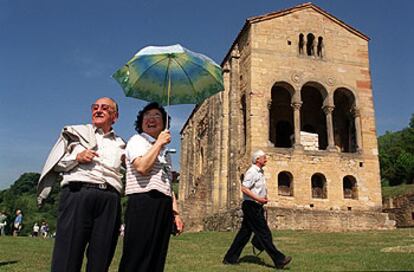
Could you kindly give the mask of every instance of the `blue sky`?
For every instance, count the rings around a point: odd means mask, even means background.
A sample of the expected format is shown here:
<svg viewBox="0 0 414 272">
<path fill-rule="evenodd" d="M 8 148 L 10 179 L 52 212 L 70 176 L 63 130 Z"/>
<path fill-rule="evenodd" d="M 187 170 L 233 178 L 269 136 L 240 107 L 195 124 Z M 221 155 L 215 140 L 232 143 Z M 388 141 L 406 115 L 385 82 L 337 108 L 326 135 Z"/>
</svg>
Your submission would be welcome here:
<svg viewBox="0 0 414 272">
<path fill-rule="evenodd" d="M 73 0 L 69 1 L 55 0 L 0 0 L 0 122 L 0 189 L 8 188 L 23 172 L 40 172 L 49 151 L 63 126 L 69 124 L 89 123 L 90 119 L 90 105 L 97 97 L 110 96 L 120 103 L 120 119 L 114 128 L 125 140 L 134 134 L 133 125 L 137 111 L 147 103 L 134 99 L 124 97 L 122 90 L 110 76 L 142 47 L 149 45 L 167 45 L 179 43 L 194 51 L 204 53 L 220 64 L 247 18 L 295 6 L 305 1 L 273 0 L 211 0 L 207 1 L 169 0 L 123 0 L 119 1 L 95 0 Z M 410 89 L 409 78 L 413 79 L 414 46 L 414 1 L 406 0 L 385 1 L 339 0 L 320 0 L 313 3 L 370 37 L 370 59 L 378 135 L 382 135 L 386 130 L 395 131 L 407 126 L 413 110 L 414 92 Z M 179 131 L 192 110 L 194 105 L 171 106 L 173 142 L 170 147 L 179 149 Z M 175 169 L 179 169 L 179 153 L 173 156 Z"/>
</svg>

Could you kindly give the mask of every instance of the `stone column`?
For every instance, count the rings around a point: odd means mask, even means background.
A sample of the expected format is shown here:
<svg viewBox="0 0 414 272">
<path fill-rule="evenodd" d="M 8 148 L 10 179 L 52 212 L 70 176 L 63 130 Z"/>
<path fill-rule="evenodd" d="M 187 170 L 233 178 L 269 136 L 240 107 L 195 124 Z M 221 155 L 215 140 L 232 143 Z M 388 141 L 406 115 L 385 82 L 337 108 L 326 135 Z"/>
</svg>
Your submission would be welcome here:
<svg viewBox="0 0 414 272">
<path fill-rule="evenodd" d="M 228 159 L 228 206 L 230 208 L 239 206 L 240 196 L 240 184 L 238 174 L 239 144 L 239 119 L 240 87 L 240 55 L 237 43 L 231 52 L 230 61 L 230 80 L 229 99 L 228 103 L 229 107 L 229 127 L 228 144 L 229 148 Z"/>
<path fill-rule="evenodd" d="M 303 149 L 303 147 L 301 143 L 301 139 L 300 134 L 301 128 L 300 111 L 302 103 L 303 102 L 294 102 L 290 105 L 293 109 L 294 130 L 294 142 L 293 147 L 296 149 Z"/>
<path fill-rule="evenodd" d="M 328 105 L 323 107 L 324 112 L 326 116 L 326 121 L 328 140 L 328 145 L 327 150 L 332 151 L 337 151 L 337 149 L 335 147 L 334 138 L 333 121 L 332 117 L 332 113 L 334 109 L 334 106 L 333 106 Z"/>
<path fill-rule="evenodd" d="M 361 114 L 359 108 L 353 108 L 352 110 L 353 118 L 354 116 L 356 138 L 357 152 L 361 153 L 362 151 L 362 140 L 361 121 Z"/>
<path fill-rule="evenodd" d="M 228 187 L 230 184 L 228 180 L 229 150 L 228 140 L 229 130 L 229 95 L 231 83 L 230 82 L 230 65 L 227 60 L 223 67 L 223 71 L 224 91 L 219 93 L 219 97 L 221 98 L 221 105 L 219 113 L 221 118 L 220 129 L 220 135 L 221 133 L 220 142 L 221 149 L 219 153 L 220 155 L 219 178 L 220 180 L 220 208 L 226 211 L 228 204 L 228 195 L 229 189 Z"/>
</svg>

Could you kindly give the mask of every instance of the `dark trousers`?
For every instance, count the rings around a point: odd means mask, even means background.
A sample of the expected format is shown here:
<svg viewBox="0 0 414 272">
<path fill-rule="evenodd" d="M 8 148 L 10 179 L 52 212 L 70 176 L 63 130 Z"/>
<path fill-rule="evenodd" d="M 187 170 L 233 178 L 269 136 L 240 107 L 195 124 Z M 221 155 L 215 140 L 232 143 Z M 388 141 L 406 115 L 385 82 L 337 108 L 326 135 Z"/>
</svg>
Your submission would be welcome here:
<svg viewBox="0 0 414 272">
<path fill-rule="evenodd" d="M 166 259 L 172 224 L 172 198 L 154 190 L 150 191 L 151 192 L 134 194 L 128 196 L 128 202 L 125 217 L 125 233 L 122 257 L 119 269 L 120 272 L 154 272 L 163 271 Z"/>
<path fill-rule="evenodd" d="M 238 232 L 232 244 L 226 254 L 224 258 L 228 263 L 236 263 L 238 260 L 243 249 L 250 239 L 252 232 L 256 235 L 256 237 L 273 261 L 275 265 L 280 263 L 285 259 L 285 255 L 277 249 L 273 243 L 271 232 L 264 216 L 264 209 L 261 205 L 253 201 L 243 201 L 242 205 L 243 219 L 240 230 Z"/>
<path fill-rule="evenodd" d="M 120 196 L 116 191 L 104 190 L 96 188 L 66 186 L 61 189 L 58 215 L 57 228 L 53 254 L 51 272 L 77 272 L 81 270 L 86 245 L 88 244 L 86 255 L 87 259 L 86 271 L 96 272 L 107 271 L 109 267 L 115 251 L 119 232 L 121 211 Z"/>
</svg>

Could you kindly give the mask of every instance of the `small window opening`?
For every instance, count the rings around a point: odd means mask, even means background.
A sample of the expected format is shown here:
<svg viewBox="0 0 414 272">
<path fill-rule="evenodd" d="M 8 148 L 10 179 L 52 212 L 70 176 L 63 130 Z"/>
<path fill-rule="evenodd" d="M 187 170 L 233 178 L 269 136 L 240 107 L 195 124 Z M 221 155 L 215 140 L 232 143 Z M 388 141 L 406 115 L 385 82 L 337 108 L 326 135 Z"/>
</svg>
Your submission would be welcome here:
<svg viewBox="0 0 414 272">
<path fill-rule="evenodd" d="M 292 182 L 293 184 L 293 179 L 292 175 L 288 172 L 282 172 L 278 174 L 278 194 L 282 196 L 293 196 L 293 189 Z"/>
<path fill-rule="evenodd" d="M 302 54 L 300 55 L 304 54 L 304 47 L 305 43 L 304 39 L 304 35 L 301 33 L 299 36 L 299 42 L 298 44 L 299 54 Z"/>
<path fill-rule="evenodd" d="M 306 51 L 307 55 L 310 56 L 315 56 L 315 36 L 311 33 L 310 32 L 307 36 Z"/>
<path fill-rule="evenodd" d="M 320 35 L 318 38 L 317 49 L 317 55 L 319 58 L 323 58 L 323 50 L 324 48 L 323 39 Z"/>
<path fill-rule="evenodd" d="M 343 194 L 345 199 L 356 199 L 358 198 L 357 189 L 357 184 L 356 179 L 352 176 L 345 176 L 343 179 Z"/>
<path fill-rule="evenodd" d="M 287 42 L 288 45 L 291 45 L 291 41 L 289 39 Z"/>
<path fill-rule="evenodd" d="M 347 210 L 350 211 L 352 210 L 352 207 L 347 207 Z"/>
<path fill-rule="evenodd" d="M 325 177 L 321 174 L 314 174 L 311 179 L 312 191 L 312 196 L 313 198 L 317 198 L 326 199 L 327 197 L 327 193 L 326 182 Z"/>
<path fill-rule="evenodd" d="M 363 167 L 364 163 L 363 162 L 359 162 L 359 166 L 362 167 Z"/>
<path fill-rule="evenodd" d="M 310 204 L 310 208 L 313 208 L 314 206 L 314 204 Z"/>
</svg>

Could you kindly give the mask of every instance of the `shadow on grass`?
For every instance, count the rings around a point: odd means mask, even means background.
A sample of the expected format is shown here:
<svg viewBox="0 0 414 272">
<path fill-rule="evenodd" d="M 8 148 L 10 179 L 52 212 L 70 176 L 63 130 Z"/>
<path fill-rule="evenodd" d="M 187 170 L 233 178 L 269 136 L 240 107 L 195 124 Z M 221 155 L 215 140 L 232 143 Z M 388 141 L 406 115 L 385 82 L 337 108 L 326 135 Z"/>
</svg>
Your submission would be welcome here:
<svg viewBox="0 0 414 272">
<path fill-rule="evenodd" d="M 18 263 L 18 261 L 17 260 L 13 260 L 11 261 L 0 261 L 0 267 L 3 266 L 9 265 L 12 264 Z"/>
<path fill-rule="evenodd" d="M 250 255 L 246 255 L 239 259 L 239 262 L 242 263 L 251 263 L 267 267 L 274 268 L 274 266 L 267 264 L 260 258 L 258 256 Z"/>
</svg>

